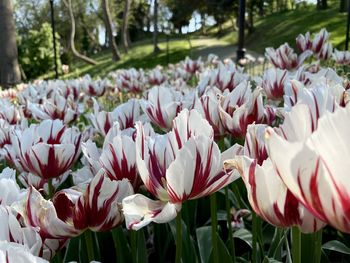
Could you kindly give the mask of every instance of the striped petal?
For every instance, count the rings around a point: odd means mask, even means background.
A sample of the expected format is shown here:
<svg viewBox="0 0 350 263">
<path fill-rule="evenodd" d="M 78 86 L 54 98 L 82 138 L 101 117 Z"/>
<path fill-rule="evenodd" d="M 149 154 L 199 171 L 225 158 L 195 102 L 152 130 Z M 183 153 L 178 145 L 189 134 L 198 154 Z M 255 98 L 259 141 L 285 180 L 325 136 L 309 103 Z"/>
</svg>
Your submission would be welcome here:
<svg viewBox="0 0 350 263">
<path fill-rule="evenodd" d="M 155 201 L 148 198 L 140 194 L 137 194 L 130 196 L 123 199 L 123 210 L 125 218 L 126 225 L 128 229 L 138 230 L 152 222 L 159 223 L 166 223 L 171 221 L 175 218 L 177 214 L 181 209 L 181 204 L 174 204 L 167 202 L 159 201 Z"/>
<path fill-rule="evenodd" d="M 347 186 L 350 182 L 347 175 L 350 168 L 349 162 L 347 161 L 350 156 L 349 146 L 350 120 L 350 108 L 343 109 L 341 108 L 332 113 L 327 113 L 319 120 L 317 130 L 303 141 L 290 142 L 279 136 L 270 128 L 267 134 L 268 139 L 267 142 L 269 154 L 282 179 L 292 193 L 314 214 L 324 221 L 345 232 L 350 232 L 350 216 L 349 211 L 350 197 L 350 192 Z M 280 152 L 284 153 L 282 156 Z"/>
</svg>

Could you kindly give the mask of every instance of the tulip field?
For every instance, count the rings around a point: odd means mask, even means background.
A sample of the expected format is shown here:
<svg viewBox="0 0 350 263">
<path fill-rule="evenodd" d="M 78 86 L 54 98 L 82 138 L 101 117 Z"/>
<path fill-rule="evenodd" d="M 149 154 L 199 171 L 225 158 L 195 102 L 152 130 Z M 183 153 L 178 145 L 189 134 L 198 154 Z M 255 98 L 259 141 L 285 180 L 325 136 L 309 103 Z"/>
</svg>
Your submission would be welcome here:
<svg viewBox="0 0 350 263">
<path fill-rule="evenodd" d="M 268 65 L 260 75 L 248 74 L 246 70 L 231 60 L 220 61 L 217 56 L 194 60 L 187 58 L 177 64 L 146 70 L 130 68 L 114 71 L 100 79 L 92 79 L 88 76 L 70 80 L 38 81 L 0 92 L 0 150 L 1 164 L 0 185 L 0 262 L 133 262 L 201 262 L 206 263 L 267 262 L 350 262 L 350 103 L 350 84 L 347 74 L 350 68 L 350 52 L 333 49 L 328 32 L 324 28 L 319 32 L 300 34 L 296 39 L 296 51 L 287 43 L 277 48 L 265 48 Z"/>
</svg>

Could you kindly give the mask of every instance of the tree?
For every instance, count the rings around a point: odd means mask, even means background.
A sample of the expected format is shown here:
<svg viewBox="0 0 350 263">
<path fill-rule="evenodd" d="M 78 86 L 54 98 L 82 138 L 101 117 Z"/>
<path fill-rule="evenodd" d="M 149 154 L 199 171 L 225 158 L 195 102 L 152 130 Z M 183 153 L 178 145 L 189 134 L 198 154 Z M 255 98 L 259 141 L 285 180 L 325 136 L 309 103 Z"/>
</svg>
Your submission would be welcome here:
<svg viewBox="0 0 350 263">
<path fill-rule="evenodd" d="M 328 7 L 327 0 L 317 0 L 317 6 L 316 4 L 317 9 L 327 9 Z"/>
<path fill-rule="evenodd" d="M 122 27 L 122 31 L 121 38 L 122 36 L 122 41 L 124 48 L 124 49 L 127 54 L 129 47 L 130 43 L 129 30 L 128 31 L 129 20 L 130 8 L 132 0 L 125 0 L 124 6 L 123 17 Z"/>
<path fill-rule="evenodd" d="M 347 8 L 348 1 L 346 0 L 340 0 L 339 12 L 346 12 Z"/>
<path fill-rule="evenodd" d="M 72 5 L 71 0 L 63 0 L 64 3 L 68 9 L 71 25 L 70 44 L 70 48 L 73 54 L 73 55 L 87 63 L 95 65 L 98 63 L 96 61 L 88 57 L 81 54 L 76 50 L 75 45 L 74 38 L 75 40 L 75 29 L 76 31 L 75 20 Z"/>
<path fill-rule="evenodd" d="M 52 30 L 51 25 L 47 23 L 43 23 L 39 31 L 35 30 L 29 30 L 27 36 L 20 37 L 18 43 L 19 61 L 22 68 L 25 74 L 28 79 L 33 79 L 41 75 L 46 73 L 54 67 L 54 52 L 53 45 Z M 56 53 L 58 67 L 60 67 L 61 63 L 59 56 L 59 52 L 60 48 L 59 40 L 60 36 L 56 33 L 56 44 L 57 48 Z"/>
<path fill-rule="evenodd" d="M 158 0 L 154 0 L 153 20 L 153 28 L 154 26 L 153 35 L 153 44 L 154 48 L 153 51 L 154 53 L 158 53 L 160 50 L 158 46 Z"/>
<path fill-rule="evenodd" d="M 113 34 L 113 30 L 112 21 L 110 13 L 108 0 L 102 0 L 102 8 L 104 13 L 104 17 L 106 30 L 108 34 L 109 46 L 111 49 L 113 56 L 113 60 L 116 61 L 120 60 L 120 55 L 116 42 L 115 43 L 115 38 Z"/>
<path fill-rule="evenodd" d="M 0 84 L 3 88 L 7 88 L 20 82 L 21 78 L 19 66 L 18 61 L 18 55 L 16 39 L 16 35 L 15 24 L 13 16 L 13 8 L 11 0 L 1 0 L 0 3 L 0 67 Z"/>
</svg>

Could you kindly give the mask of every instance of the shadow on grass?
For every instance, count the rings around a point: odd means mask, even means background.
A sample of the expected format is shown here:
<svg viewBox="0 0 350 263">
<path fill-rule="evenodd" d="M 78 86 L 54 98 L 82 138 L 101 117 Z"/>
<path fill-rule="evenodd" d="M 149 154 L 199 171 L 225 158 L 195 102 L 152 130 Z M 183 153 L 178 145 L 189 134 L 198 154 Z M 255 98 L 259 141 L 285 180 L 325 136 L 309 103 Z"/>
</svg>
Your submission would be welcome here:
<svg viewBox="0 0 350 263">
<path fill-rule="evenodd" d="M 156 54 L 150 53 L 145 56 L 146 52 L 137 53 L 137 57 L 125 57 L 122 61 L 114 62 L 111 58 L 111 53 L 107 52 L 98 58 L 98 65 L 89 65 L 77 63 L 72 67 L 72 71 L 70 74 L 63 76 L 64 79 L 75 78 L 84 75 L 88 74 L 94 77 L 101 76 L 99 77 L 104 77 L 110 72 L 115 70 L 124 68 L 127 69 L 132 67 L 137 68 L 141 68 L 148 69 L 153 68 L 158 65 L 161 65 L 165 66 L 169 63 L 176 63 L 184 58 L 190 54 L 190 51 L 186 49 L 173 49 L 168 55 L 164 49 L 159 53 Z"/>
</svg>

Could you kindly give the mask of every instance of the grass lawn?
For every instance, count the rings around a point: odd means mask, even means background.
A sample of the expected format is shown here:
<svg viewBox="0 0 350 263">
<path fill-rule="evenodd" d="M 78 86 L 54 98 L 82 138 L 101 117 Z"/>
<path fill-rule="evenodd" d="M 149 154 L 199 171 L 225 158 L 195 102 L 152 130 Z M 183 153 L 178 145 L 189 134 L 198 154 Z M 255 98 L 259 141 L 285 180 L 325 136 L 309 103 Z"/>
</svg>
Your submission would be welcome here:
<svg viewBox="0 0 350 263">
<path fill-rule="evenodd" d="M 311 33 L 316 33 L 322 28 L 326 28 L 331 34 L 330 39 L 334 46 L 339 49 L 344 49 L 347 19 L 347 13 L 338 13 L 338 6 L 325 10 L 316 10 L 314 6 L 310 6 L 295 10 L 272 14 L 261 19 L 257 19 L 255 25 L 255 30 L 251 35 L 247 35 L 245 42 L 247 48 L 256 52 L 263 54 L 266 47 L 277 47 L 287 41 L 292 47 L 295 47 L 295 39 L 299 33 L 305 34 L 308 30 Z M 235 43 L 237 39 L 237 32 L 231 32 L 219 38 L 230 43 Z"/>
<path fill-rule="evenodd" d="M 214 38 L 198 38 L 196 39 L 191 39 L 191 47 L 188 39 L 170 39 L 169 44 L 169 52 L 167 56 L 167 44 L 165 40 L 160 41 L 159 45 L 161 52 L 157 54 L 153 54 L 153 46 L 149 41 L 145 41 L 134 44 L 127 55 L 122 53 L 121 60 L 117 62 L 113 62 L 111 52 L 107 50 L 92 56 L 98 63 L 98 65 L 90 65 L 77 59 L 70 67 L 70 73 L 59 77 L 65 79 L 70 79 L 89 74 L 93 77 L 99 76 L 103 77 L 111 71 L 122 68 L 129 68 L 133 67 L 138 68 L 153 68 L 157 65 L 167 65 L 168 63 L 175 63 L 183 59 L 187 56 L 191 56 L 195 50 L 215 45 L 222 44 L 223 42 Z M 54 73 L 52 72 L 40 77 L 42 79 L 49 79 L 54 77 Z"/>
<path fill-rule="evenodd" d="M 214 26 L 207 29 L 207 35 L 204 37 L 198 32 L 191 34 L 191 46 L 185 35 L 183 38 L 171 38 L 169 42 L 169 54 L 167 55 L 166 49 L 167 44 L 164 38 L 161 39 L 159 45 L 162 51 L 157 54 L 153 54 L 153 46 L 150 40 L 134 43 L 128 54 L 122 54 L 122 59 L 117 62 L 112 61 L 112 54 L 107 50 L 93 56 L 99 65 L 89 65 L 81 61 L 77 60 L 70 66 L 70 73 L 60 77 L 64 79 L 75 78 L 89 73 L 93 78 L 99 76 L 103 77 L 109 72 L 121 68 L 152 68 L 158 65 L 167 65 L 167 63 L 175 63 L 183 59 L 187 56 L 192 56 L 195 51 L 201 49 L 212 46 L 235 45 L 237 41 L 237 31 L 233 31 L 233 22 L 230 20 L 223 25 L 223 32 L 220 37 L 217 37 L 217 27 Z M 277 47 L 286 42 L 295 48 L 295 38 L 300 33 L 305 33 L 309 31 L 312 33 L 317 32 L 324 27 L 331 33 L 331 40 L 335 47 L 343 50 L 345 42 L 345 35 L 347 18 L 346 13 L 338 13 L 338 7 L 331 8 L 326 10 L 316 10 L 314 6 L 309 6 L 295 10 L 272 14 L 265 17 L 256 19 L 254 32 L 246 37 L 245 43 L 247 48 L 258 53 L 263 54 L 267 46 Z M 54 77 L 53 71 L 39 78 L 43 79 L 49 79 Z"/>
</svg>

